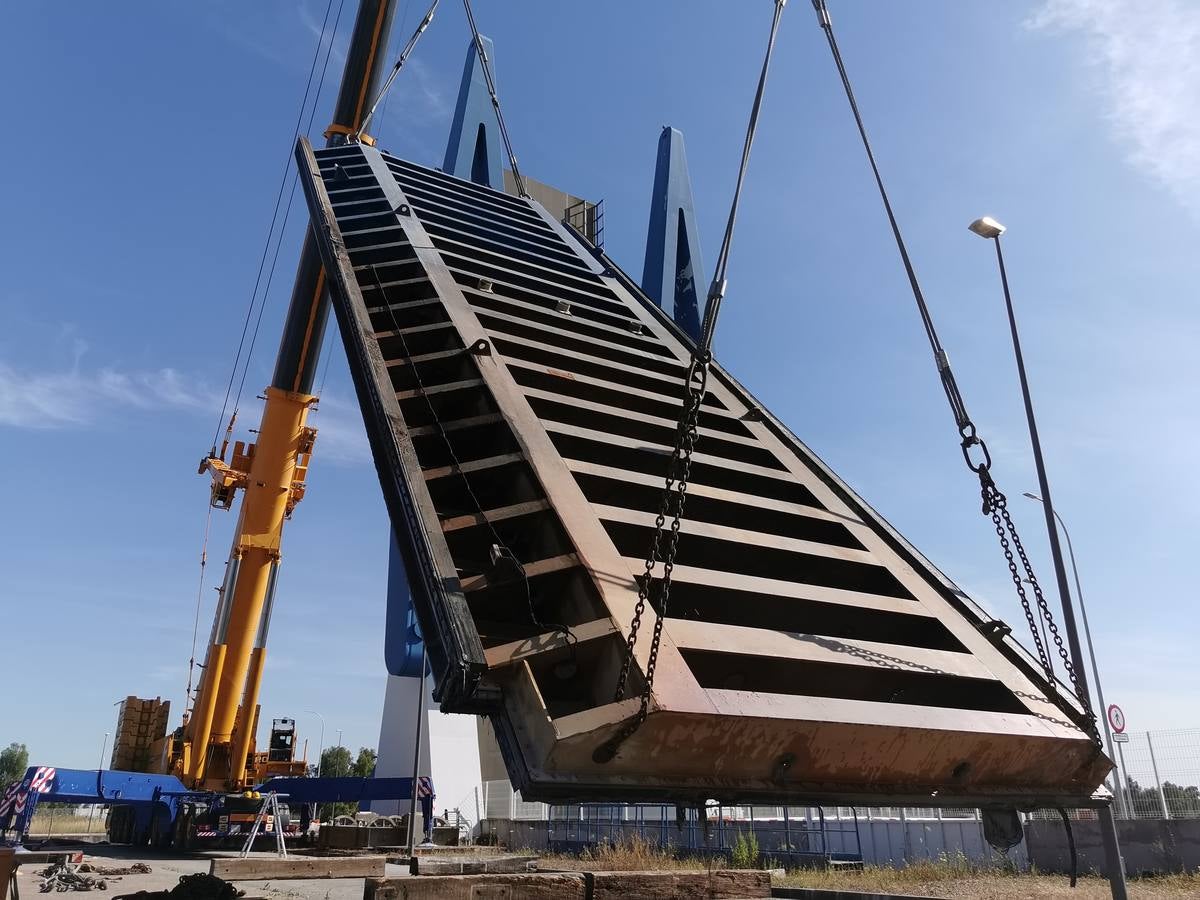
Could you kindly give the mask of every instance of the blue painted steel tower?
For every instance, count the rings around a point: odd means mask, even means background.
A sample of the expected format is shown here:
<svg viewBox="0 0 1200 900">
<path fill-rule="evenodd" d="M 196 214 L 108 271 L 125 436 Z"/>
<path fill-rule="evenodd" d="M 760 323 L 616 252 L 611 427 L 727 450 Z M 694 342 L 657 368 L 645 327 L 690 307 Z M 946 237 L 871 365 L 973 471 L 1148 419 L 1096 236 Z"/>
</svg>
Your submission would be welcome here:
<svg viewBox="0 0 1200 900">
<path fill-rule="evenodd" d="M 489 94 L 481 60 L 472 41 L 468 46 L 467 54 L 443 166 L 444 172 L 504 191 L 500 138 L 497 118 Z M 480 36 L 494 79 L 495 75 L 494 49 L 490 39 Z"/>
<path fill-rule="evenodd" d="M 422 674 L 423 652 L 423 641 L 407 584 L 405 567 L 394 532 L 392 531 L 389 556 L 385 634 L 385 663 L 389 675 L 419 678 Z"/>
<path fill-rule="evenodd" d="M 704 311 L 702 304 L 704 277 L 692 192 L 688 173 L 683 136 L 679 130 L 666 126 L 660 135 L 652 196 L 642 288 L 694 341 L 698 340 Z"/>
</svg>

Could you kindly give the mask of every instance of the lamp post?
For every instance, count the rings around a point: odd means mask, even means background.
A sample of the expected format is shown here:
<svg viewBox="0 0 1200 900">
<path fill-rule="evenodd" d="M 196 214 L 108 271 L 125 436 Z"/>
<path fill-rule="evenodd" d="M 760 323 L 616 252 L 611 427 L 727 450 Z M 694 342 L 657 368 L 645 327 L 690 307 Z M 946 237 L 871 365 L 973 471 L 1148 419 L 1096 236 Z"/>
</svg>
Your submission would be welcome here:
<svg viewBox="0 0 1200 900">
<path fill-rule="evenodd" d="M 1104 728 L 1107 748 L 1110 758 L 1115 762 L 1117 758 L 1114 748 L 1111 729 L 1106 713 L 1107 707 L 1104 697 L 1082 589 L 1070 534 L 1065 522 L 1055 510 L 1054 516 L 1066 539 L 1068 551 L 1075 583 L 1075 597 L 1079 605 L 1091 664 L 1092 674 Z M 1120 768 L 1114 765 L 1115 794 L 1118 812 L 1126 818 L 1130 813 L 1125 808 L 1125 797 Z M 1041 503 L 1041 497 L 1031 492 L 1024 492 L 1023 496 L 1034 501 Z"/>
<path fill-rule="evenodd" d="M 989 216 L 974 220 L 968 227 L 972 232 L 993 242 L 995 246 L 1011 334 L 1038 479 L 1055 573 L 1071 655 L 1072 665 L 1081 700 L 1088 705 L 1089 697 L 1083 656 L 1071 601 L 1068 580 L 1055 522 L 1053 509 L 1040 441 L 1035 417 L 1009 288 L 1000 239 L 1005 227 Z"/>
<path fill-rule="evenodd" d="M 103 735 L 99 758 L 98 770 L 104 770 L 104 758 L 108 740 L 110 733 L 106 731 Z M 87 833 L 90 834 L 92 828 L 95 809 L 95 804 L 92 804 L 89 810 Z"/>
<path fill-rule="evenodd" d="M 310 714 L 316 716 L 319 720 L 321 725 L 320 730 L 318 757 L 317 777 L 320 777 L 321 771 L 323 752 L 323 740 L 325 723 L 322 715 L 314 710 L 305 710 L 305 714 Z"/>
<path fill-rule="evenodd" d="M 1026 415 L 1057 584 L 1079 700 L 1086 710 L 1091 706 L 1086 674 L 1064 561 L 1055 521 L 1055 517 L 1015 318 L 1000 239 L 1006 228 L 993 218 L 984 216 L 972 222 L 968 227 L 971 232 L 994 243 Z M 1114 900 L 1126 900 L 1128 895 L 1116 826 L 1111 806 L 1106 804 L 1099 811 L 1103 841 L 1110 864 L 1110 884 Z"/>
</svg>

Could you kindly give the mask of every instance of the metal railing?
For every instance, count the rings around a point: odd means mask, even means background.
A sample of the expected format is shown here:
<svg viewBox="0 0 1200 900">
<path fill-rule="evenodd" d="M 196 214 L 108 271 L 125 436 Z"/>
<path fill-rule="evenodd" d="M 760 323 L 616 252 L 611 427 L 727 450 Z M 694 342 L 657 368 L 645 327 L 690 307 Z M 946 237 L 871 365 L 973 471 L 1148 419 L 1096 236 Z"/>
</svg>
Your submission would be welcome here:
<svg viewBox="0 0 1200 900">
<path fill-rule="evenodd" d="M 546 846 L 554 852 L 575 852 L 604 845 L 616 845 L 633 838 L 667 849 L 702 856 L 728 856 L 738 840 L 752 835 L 762 857 L 791 865 L 817 861 L 862 861 L 858 821 L 852 810 L 848 818 L 835 817 L 818 807 L 735 807 L 709 806 L 704 820 L 693 810 L 658 804 L 604 805 L 594 804 L 551 806 L 545 819 Z"/>
<path fill-rule="evenodd" d="M 603 199 L 595 204 L 585 200 L 581 200 L 565 209 L 562 220 L 598 248 L 603 248 L 604 218 Z"/>
</svg>

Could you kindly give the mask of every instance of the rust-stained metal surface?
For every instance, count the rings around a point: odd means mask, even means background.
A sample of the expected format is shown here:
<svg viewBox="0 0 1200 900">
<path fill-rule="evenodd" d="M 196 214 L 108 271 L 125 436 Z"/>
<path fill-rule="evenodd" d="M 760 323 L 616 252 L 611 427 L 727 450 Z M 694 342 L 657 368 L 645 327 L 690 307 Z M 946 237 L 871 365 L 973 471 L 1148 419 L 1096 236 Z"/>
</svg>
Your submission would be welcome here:
<svg viewBox="0 0 1200 900">
<path fill-rule="evenodd" d="M 682 334 L 605 257 L 586 248 L 533 201 L 508 196 L 358 145 L 315 151 L 302 144 L 296 155 L 379 474 L 405 561 L 443 710 L 490 715 L 514 783 L 527 799 L 905 800 L 942 804 L 1086 802 L 1110 768 L 1070 703 L 1050 691 L 1026 655 L 988 625 L 986 616 L 883 521 L 719 365 L 709 379 L 649 719 L 608 764 L 593 761 L 593 752 L 636 709 L 651 622 L 638 646 L 632 697 L 613 703 L 613 694 L 674 434 L 689 351 Z M 521 567 L 494 552 L 508 546 Z"/>
</svg>

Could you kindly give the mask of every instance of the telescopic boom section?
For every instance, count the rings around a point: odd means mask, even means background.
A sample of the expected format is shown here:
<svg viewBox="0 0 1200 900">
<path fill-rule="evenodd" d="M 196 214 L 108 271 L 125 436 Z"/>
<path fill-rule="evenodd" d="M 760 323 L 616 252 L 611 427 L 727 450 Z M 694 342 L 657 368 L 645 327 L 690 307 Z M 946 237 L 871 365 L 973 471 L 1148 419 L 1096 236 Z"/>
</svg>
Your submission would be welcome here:
<svg viewBox="0 0 1200 900">
<path fill-rule="evenodd" d="M 262 422 L 255 445 L 236 444 L 227 463 L 224 446 L 220 455 L 207 458 L 200 468 L 212 475 L 212 505 L 229 509 L 239 488 L 245 492 L 215 616 L 205 664 L 190 715 L 185 721 L 183 739 L 167 754 L 167 768 L 196 788 L 239 790 L 269 775 L 303 774 L 303 762 L 262 761 L 255 765 L 255 734 L 266 641 L 279 562 L 283 523 L 304 494 L 306 472 L 316 433 L 305 421 L 316 399 L 312 392 L 329 309 L 325 278 L 316 244 L 310 231 L 305 238 L 271 386 L 266 390 Z M 384 75 L 388 37 L 395 9 L 395 0 L 362 0 L 353 30 L 333 121 L 325 133 L 328 147 L 341 144 L 357 132 Z"/>
</svg>

